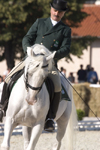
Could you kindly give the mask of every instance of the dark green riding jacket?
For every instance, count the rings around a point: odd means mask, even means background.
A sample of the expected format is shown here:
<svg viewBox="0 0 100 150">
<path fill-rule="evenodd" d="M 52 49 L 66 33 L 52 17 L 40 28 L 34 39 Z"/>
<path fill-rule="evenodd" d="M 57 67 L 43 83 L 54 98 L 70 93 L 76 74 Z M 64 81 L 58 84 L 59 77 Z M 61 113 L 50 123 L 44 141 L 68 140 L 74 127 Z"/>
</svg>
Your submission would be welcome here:
<svg viewBox="0 0 100 150">
<path fill-rule="evenodd" d="M 27 33 L 24 37 L 22 43 L 23 48 L 25 53 L 27 49 L 27 47 L 31 46 L 35 44 L 42 44 L 52 52 L 55 51 L 57 51 L 54 58 L 56 63 L 57 63 L 57 59 L 58 60 L 66 56 L 68 56 L 66 55 L 70 52 L 71 36 L 71 30 L 68 26 L 61 22 L 61 21 L 54 26 L 52 25 L 51 20 L 50 18 L 47 18 L 43 19 L 37 19 L 36 21 L 31 27 Z"/>
</svg>

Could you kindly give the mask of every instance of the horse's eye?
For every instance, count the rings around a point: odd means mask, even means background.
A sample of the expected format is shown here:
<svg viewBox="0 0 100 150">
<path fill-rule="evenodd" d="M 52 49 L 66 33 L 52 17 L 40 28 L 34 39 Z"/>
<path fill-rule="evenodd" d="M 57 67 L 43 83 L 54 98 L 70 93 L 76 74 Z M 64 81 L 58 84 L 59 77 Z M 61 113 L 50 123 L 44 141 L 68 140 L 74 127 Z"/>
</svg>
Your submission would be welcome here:
<svg viewBox="0 0 100 150">
<path fill-rule="evenodd" d="M 39 63 L 38 65 L 35 67 L 39 67 Z"/>
</svg>

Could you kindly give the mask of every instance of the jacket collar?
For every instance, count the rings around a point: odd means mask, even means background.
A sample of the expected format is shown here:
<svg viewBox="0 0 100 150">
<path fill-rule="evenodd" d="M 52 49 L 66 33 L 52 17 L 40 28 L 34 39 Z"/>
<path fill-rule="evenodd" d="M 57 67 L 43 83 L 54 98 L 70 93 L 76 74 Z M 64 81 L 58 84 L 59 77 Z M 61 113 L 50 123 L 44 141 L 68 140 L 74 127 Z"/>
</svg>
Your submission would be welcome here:
<svg viewBox="0 0 100 150">
<path fill-rule="evenodd" d="M 55 32 L 63 28 L 64 28 L 64 26 L 62 22 L 60 21 L 54 26 L 53 26 L 50 18 L 48 18 L 44 21 L 47 29 L 47 32 L 43 35 L 52 34 L 50 33 Z"/>
</svg>

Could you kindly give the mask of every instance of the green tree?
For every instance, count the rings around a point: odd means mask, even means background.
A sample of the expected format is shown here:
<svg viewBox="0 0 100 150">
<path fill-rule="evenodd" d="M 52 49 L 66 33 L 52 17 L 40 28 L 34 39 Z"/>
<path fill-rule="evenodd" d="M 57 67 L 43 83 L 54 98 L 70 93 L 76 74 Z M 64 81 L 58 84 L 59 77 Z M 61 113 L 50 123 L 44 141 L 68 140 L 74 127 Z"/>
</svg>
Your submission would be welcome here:
<svg viewBox="0 0 100 150">
<path fill-rule="evenodd" d="M 14 60 L 17 59 L 21 59 L 25 56 L 24 55 L 22 48 L 22 39 L 23 37 L 27 32 L 30 27 L 37 18 L 45 17 L 49 17 L 50 13 L 50 7 L 49 3 L 52 1 L 50 0 L 9 0 L 0 0 L 0 48 L 1 46 L 0 53 L 0 61 L 3 61 L 1 60 L 6 59 L 8 68 L 13 68 L 15 64 L 14 65 Z M 71 27 L 74 26 L 78 26 L 79 22 L 81 22 L 87 15 L 86 13 L 81 11 L 82 6 L 83 8 L 83 3 L 87 0 L 69 0 L 68 3 L 69 9 L 69 13 L 68 11 L 63 19 L 63 21 L 66 23 Z M 78 49 L 75 54 L 75 55 L 79 54 Z M 71 53 L 73 53 L 73 50 L 71 50 Z"/>
<path fill-rule="evenodd" d="M 38 5 L 37 0 L 17 0 L 1 0 L 0 3 L 0 45 L 1 49 L 0 56 L 0 60 L 6 59 L 8 68 L 13 68 L 14 66 L 14 60 L 15 58 L 20 59 L 24 56 L 22 48 L 22 44 L 21 44 L 23 36 L 24 36 L 29 28 L 36 19 L 36 18 L 41 17 L 42 17 L 43 14 L 41 6 Z M 17 54 L 20 53 L 20 55 Z"/>
</svg>

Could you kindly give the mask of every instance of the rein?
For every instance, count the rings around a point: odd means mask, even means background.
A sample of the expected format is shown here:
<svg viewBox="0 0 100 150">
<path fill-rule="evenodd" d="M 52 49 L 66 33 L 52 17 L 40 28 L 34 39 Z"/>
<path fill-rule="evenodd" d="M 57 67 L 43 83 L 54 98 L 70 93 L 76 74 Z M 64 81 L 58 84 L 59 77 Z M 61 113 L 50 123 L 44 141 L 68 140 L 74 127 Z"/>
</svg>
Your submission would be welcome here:
<svg viewBox="0 0 100 150">
<path fill-rule="evenodd" d="M 29 87 L 31 89 L 34 90 L 39 90 L 40 91 L 42 87 L 42 85 L 39 87 L 35 87 L 31 86 L 28 82 L 28 76 L 29 64 L 28 66 L 26 75 L 26 79 L 24 74 L 24 76 L 25 81 L 24 79 L 26 87 L 27 91 Z M 48 67 L 48 63 L 47 65 L 41 67 L 44 68 Z"/>
<path fill-rule="evenodd" d="M 98 120 L 100 123 L 100 120 L 94 112 L 90 107 L 84 100 L 74 87 L 74 85 L 73 87 L 70 81 L 69 83 L 69 81 L 62 73 L 59 69 L 57 69 L 61 74 L 64 78 L 74 90 L 81 99 L 85 104 L 91 111 Z"/>
</svg>

